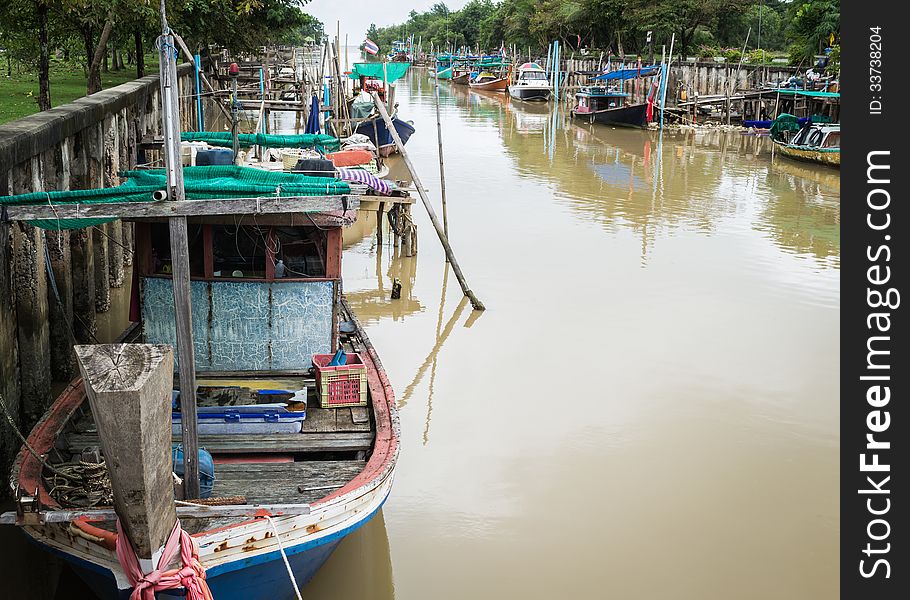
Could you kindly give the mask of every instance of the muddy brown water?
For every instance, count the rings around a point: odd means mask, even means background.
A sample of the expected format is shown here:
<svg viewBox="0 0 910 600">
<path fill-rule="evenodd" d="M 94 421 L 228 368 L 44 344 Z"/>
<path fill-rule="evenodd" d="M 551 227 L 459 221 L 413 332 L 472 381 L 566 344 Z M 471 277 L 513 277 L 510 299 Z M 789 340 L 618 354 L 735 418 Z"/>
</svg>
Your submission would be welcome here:
<svg viewBox="0 0 910 600">
<path fill-rule="evenodd" d="M 444 83 L 440 88 L 451 241 L 471 285 L 489 310 L 478 315 L 464 301 L 423 210 L 415 206 L 420 253 L 409 259 L 375 237 L 375 215 L 366 215 L 346 233 L 345 291 L 379 351 L 398 398 L 401 420 L 401 452 L 394 488 L 381 514 L 346 539 L 302 594 L 308 600 L 419 598 L 826 599 L 838 595 L 839 172 L 772 157 L 766 138 L 714 131 L 666 134 L 575 124 L 550 106 L 510 101 L 505 94 L 478 93 Z M 407 147 L 441 215 L 432 80 L 416 70 L 399 84 L 400 116 L 414 121 L 417 130 Z M 388 299 L 394 277 L 403 284 L 401 300 Z"/>
</svg>

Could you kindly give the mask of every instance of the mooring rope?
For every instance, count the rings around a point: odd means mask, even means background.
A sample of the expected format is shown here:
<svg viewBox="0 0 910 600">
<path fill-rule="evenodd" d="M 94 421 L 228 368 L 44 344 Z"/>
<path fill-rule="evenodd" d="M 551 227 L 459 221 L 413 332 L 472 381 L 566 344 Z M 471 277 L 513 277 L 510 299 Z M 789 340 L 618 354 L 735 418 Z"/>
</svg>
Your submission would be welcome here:
<svg viewBox="0 0 910 600">
<path fill-rule="evenodd" d="M 9 424 L 28 452 L 51 474 L 45 478 L 51 486 L 49 495 L 63 506 L 84 508 L 100 505 L 113 505 L 113 498 L 110 481 L 105 462 L 91 463 L 82 461 L 53 466 L 32 447 L 15 422 L 2 394 L 0 394 L 0 405 Z"/>
<path fill-rule="evenodd" d="M 303 600 L 295 577 L 290 565 L 283 545 L 280 539 L 280 535 L 276 527 L 272 518 L 265 514 L 264 517 L 269 523 L 271 527 L 288 573 L 290 579 L 296 594 L 297 600 Z"/>
</svg>

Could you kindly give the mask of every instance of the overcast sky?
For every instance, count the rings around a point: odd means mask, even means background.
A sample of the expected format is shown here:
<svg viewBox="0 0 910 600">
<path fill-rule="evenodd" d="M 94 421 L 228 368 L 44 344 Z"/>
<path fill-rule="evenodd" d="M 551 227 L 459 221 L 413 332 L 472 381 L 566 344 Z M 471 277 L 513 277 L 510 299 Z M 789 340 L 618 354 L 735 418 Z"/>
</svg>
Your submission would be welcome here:
<svg viewBox="0 0 910 600">
<path fill-rule="evenodd" d="M 379 27 L 405 22 L 411 9 L 421 12 L 428 10 L 437 0 L 311 0 L 303 8 L 324 23 L 326 33 L 334 37 L 336 30 L 336 23 L 340 20 L 342 44 L 347 33 L 349 45 L 358 45 L 362 43 L 369 25 L 373 22 Z M 468 0 L 446 0 L 445 4 L 452 10 L 458 10 L 466 4 Z"/>
</svg>

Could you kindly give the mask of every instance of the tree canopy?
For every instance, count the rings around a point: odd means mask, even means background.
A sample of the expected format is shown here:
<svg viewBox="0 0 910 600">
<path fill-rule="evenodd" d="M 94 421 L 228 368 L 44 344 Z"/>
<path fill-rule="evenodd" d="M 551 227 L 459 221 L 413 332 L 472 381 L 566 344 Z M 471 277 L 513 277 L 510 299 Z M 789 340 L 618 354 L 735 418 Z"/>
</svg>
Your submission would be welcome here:
<svg viewBox="0 0 910 600">
<path fill-rule="evenodd" d="M 48 62 L 51 55 L 62 53 L 65 59 L 80 57 L 86 71 L 88 94 L 101 88 L 100 70 L 107 67 L 109 58 L 118 66 L 120 55 L 125 53 L 130 63 L 135 64 L 138 77 L 144 72 L 143 54 L 153 50 L 153 44 L 161 29 L 158 0 L 7 0 L 0 4 L 0 55 L 6 62 L 8 71 L 14 61 L 38 72 L 42 85 L 41 109 L 49 107 L 47 84 Z M 236 52 L 273 44 L 301 44 L 309 41 L 320 42 L 324 35 L 322 22 L 302 10 L 309 0 L 167 0 L 168 25 L 183 38 L 190 48 L 205 55 L 213 45 Z"/>
<path fill-rule="evenodd" d="M 839 28 L 839 8 L 836 0 L 500 0 L 471 0 L 461 10 L 453 11 L 440 1 L 425 12 L 411 11 L 407 22 L 382 28 L 372 25 L 366 35 L 387 50 L 392 41 L 414 35 L 427 49 L 431 42 L 435 47 L 497 49 L 502 45 L 541 51 L 554 39 L 571 48 L 597 48 L 625 54 L 643 53 L 646 49 L 646 32 L 652 30 L 654 44 L 668 44 L 672 34 L 676 35 L 676 47 L 679 52 L 694 53 L 700 45 L 718 49 L 741 48 L 749 34 L 749 47 L 775 51 L 789 50 L 796 59 L 819 52 L 827 42 L 831 32 Z"/>
</svg>

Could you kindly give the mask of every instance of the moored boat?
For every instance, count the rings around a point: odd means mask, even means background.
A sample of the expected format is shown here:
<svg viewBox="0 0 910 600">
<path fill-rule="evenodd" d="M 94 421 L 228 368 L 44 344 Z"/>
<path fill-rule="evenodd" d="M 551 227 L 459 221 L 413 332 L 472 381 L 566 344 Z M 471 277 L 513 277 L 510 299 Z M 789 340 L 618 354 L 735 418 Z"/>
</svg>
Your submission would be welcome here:
<svg viewBox="0 0 910 600">
<path fill-rule="evenodd" d="M 490 71 L 480 71 L 474 79 L 469 82 L 469 86 L 473 89 L 487 91 L 505 91 L 508 87 L 508 78 L 506 74 L 501 73 L 494 73 Z"/>
<path fill-rule="evenodd" d="M 381 156 L 388 157 L 393 153 L 397 152 L 397 147 L 393 137 L 389 131 L 384 120 L 381 116 L 375 116 L 358 124 L 355 132 L 361 134 L 366 135 L 378 150 Z M 415 130 L 412 123 L 404 121 L 395 115 L 392 115 L 392 122 L 401 140 L 405 145 Z"/>
<path fill-rule="evenodd" d="M 440 80 L 448 80 L 452 78 L 453 72 L 453 57 L 449 55 L 440 55 L 436 57 L 435 68 L 430 76 Z"/>
<path fill-rule="evenodd" d="M 583 86 L 576 94 L 576 106 L 571 109 L 573 117 L 593 123 L 635 127 L 647 127 L 647 103 L 635 104 L 628 104 L 629 94 L 601 86 Z"/>
<path fill-rule="evenodd" d="M 656 85 L 650 86 L 649 102 L 632 102 L 632 95 L 624 90 L 625 82 L 629 80 L 654 77 L 660 74 L 660 68 L 654 65 L 631 68 L 623 68 L 603 73 L 592 78 L 593 84 L 581 87 L 576 94 L 576 105 L 572 110 L 573 117 L 593 123 L 635 127 L 646 127 L 650 118 L 649 106 L 653 106 L 654 95 L 656 91 Z"/>
<path fill-rule="evenodd" d="M 778 117 L 771 126 L 770 135 L 776 151 L 789 158 L 840 168 L 840 124 L 808 121 L 801 125 L 795 116 L 788 114 L 783 114 Z"/>
<path fill-rule="evenodd" d="M 551 93 L 551 87 L 546 75 L 545 70 L 536 63 L 530 62 L 521 65 L 517 71 L 517 76 L 514 82 L 508 86 L 509 95 L 514 98 L 527 101 L 547 101 Z"/>
<path fill-rule="evenodd" d="M 376 91 L 382 100 L 394 105 L 394 82 L 404 76 L 411 63 L 355 63 L 349 77 L 361 80 L 362 93 L 351 102 L 351 115 L 360 120 L 354 132 L 367 136 L 377 149 L 381 156 L 386 157 L 398 151 L 396 144 L 383 119 L 375 112 L 372 97 L 369 92 Z M 399 118 L 395 113 L 391 115 L 396 130 L 405 145 L 415 130 L 412 124 Z"/>
<path fill-rule="evenodd" d="M 241 209 L 196 198 L 187 204 L 207 204 L 206 212 L 187 217 L 190 243 L 190 289 L 193 301 L 197 396 L 200 413 L 236 407 L 235 417 L 225 417 L 218 434 L 200 429 L 199 443 L 215 460 L 209 510 L 216 511 L 237 504 L 261 506 L 261 511 L 244 516 L 181 516 L 179 524 L 198 545 L 198 558 L 214 599 L 268 599 L 294 597 L 294 587 L 309 581 L 340 541 L 374 516 L 390 493 L 398 451 L 398 422 L 393 393 L 375 349 L 341 295 L 342 227 L 354 220 L 359 200 L 341 180 L 229 166 L 184 168 L 188 189 L 219 182 L 213 199 L 272 184 L 277 196 L 316 196 L 310 208 L 262 199 Z M 36 543 L 67 561 L 100 598 L 127 598 L 131 586 L 115 551 L 118 533 L 112 522 L 100 516 L 109 500 L 102 497 L 92 505 L 68 503 L 56 471 L 100 453 L 101 441 L 82 379 L 77 379 L 64 390 L 28 437 L 12 468 L 11 483 L 23 516 L 31 515 L 22 528 Z M 174 345 L 175 331 L 168 218 L 142 215 L 139 210 L 121 217 L 135 222 L 140 325 L 126 341 Z M 356 399 L 337 403 L 323 373 L 314 378 L 309 369 L 340 347 L 347 351 L 350 365 L 363 367 Z M 261 419 L 252 430 L 243 428 L 245 407 L 273 408 L 277 399 L 299 415 L 301 397 L 305 418 Z M 165 178 L 163 170 L 125 172 L 137 187 L 123 186 L 124 195 L 145 193 L 149 198 L 129 201 L 137 207 L 154 204 L 147 189 Z M 68 209 L 56 192 L 42 201 L 51 214 Z M 268 506 L 297 506 L 295 513 L 270 512 Z M 159 598 L 182 598 L 183 590 L 157 593 Z M 46 210 L 25 205 L 20 198 L 16 210 Z M 181 439 L 176 427 L 173 445 Z"/>
</svg>

